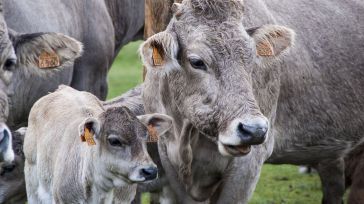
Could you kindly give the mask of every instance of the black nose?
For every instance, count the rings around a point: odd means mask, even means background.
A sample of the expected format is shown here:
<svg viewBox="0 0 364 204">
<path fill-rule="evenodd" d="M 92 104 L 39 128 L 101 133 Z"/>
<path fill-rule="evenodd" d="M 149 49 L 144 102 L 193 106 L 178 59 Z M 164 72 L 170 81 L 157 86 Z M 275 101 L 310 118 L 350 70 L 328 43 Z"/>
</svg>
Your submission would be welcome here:
<svg viewBox="0 0 364 204">
<path fill-rule="evenodd" d="M 239 123 L 238 128 L 238 134 L 243 144 L 250 145 L 256 145 L 261 144 L 265 141 L 266 135 L 268 129 L 268 125 L 267 122 L 263 121 L 257 121 L 257 122 L 250 124 Z"/>
<path fill-rule="evenodd" d="M 157 178 L 158 173 L 158 169 L 155 167 L 147 167 L 149 168 L 145 168 L 141 169 L 141 173 L 140 171 L 141 175 L 146 179 L 144 180 L 152 180 L 156 178 Z"/>
</svg>

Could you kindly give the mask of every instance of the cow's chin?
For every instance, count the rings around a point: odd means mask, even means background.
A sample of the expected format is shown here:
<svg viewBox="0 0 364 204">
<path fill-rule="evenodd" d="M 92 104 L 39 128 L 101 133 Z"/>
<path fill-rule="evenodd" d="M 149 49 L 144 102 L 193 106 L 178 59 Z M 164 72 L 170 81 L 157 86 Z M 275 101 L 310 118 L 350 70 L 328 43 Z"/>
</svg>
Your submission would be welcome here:
<svg viewBox="0 0 364 204">
<path fill-rule="evenodd" d="M 234 157 L 238 157 L 248 155 L 251 151 L 251 146 L 249 145 L 228 145 L 224 144 L 220 141 L 218 141 L 218 149 L 221 155 L 222 154 L 224 156 Z"/>
</svg>

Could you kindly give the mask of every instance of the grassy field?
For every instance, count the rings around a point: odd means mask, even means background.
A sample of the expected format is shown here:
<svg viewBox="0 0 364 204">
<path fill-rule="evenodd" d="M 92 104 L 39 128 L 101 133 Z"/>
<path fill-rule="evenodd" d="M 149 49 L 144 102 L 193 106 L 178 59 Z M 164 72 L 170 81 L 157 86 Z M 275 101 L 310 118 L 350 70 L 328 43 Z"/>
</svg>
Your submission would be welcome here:
<svg viewBox="0 0 364 204">
<path fill-rule="evenodd" d="M 265 165 L 262 172 L 261 177 L 253 197 L 250 203 L 253 204 L 314 204 L 321 203 L 321 187 L 317 174 L 313 174 L 309 175 L 305 174 L 299 174 L 297 167 L 288 165 L 281 165 L 277 166 L 271 165 Z M 123 93 L 138 84 L 142 82 L 142 67 L 137 52 L 140 42 L 135 42 L 128 45 L 121 51 L 112 68 L 109 74 L 109 99 L 119 95 Z M 149 203 L 148 200 L 148 195 L 144 195 L 143 204 Z"/>
</svg>

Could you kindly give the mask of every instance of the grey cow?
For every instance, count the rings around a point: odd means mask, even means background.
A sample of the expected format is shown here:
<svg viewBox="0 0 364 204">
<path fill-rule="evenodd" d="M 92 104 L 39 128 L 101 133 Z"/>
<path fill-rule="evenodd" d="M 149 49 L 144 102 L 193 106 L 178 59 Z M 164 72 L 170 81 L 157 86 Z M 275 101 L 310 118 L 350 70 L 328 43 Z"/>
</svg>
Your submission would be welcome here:
<svg viewBox="0 0 364 204">
<path fill-rule="evenodd" d="M 5 123 L 8 115 L 9 114 L 8 101 L 5 93 L 0 91 L 0 150 L 0 162 L 12 162 L 14 159 L 14 153 L 12 147 L 12 138 L 11 133 L 9 129 Z M 4 73 L 6 69 L 11 68 L 14 63 L 15 57 L 15 53 L 8 35 L 8 31 L 7 26 L 3 17 L 3 5 L 2 0 L 0 0 L 0 59 L 0 66 L 1 68 L 0 73 Z M 0 88 L 3 89 L 7 84 L 0 80 Z"/>
<path fill-rule="evenodd" d="M 175 195 L 176 201 L 180 203 L 206 202 L 215 203 L 247 203 L 256 185 L 262 164 L 267 160 L 272 163 L 309 164 L 317 167 L 323 184 L 324 194 L 323 203 L 341 203 L 344 190 L 343 161 L 341 156 L 362 139 L 361 125 L 364 121 L 364 88 L 364 63 L 362 55 L 364 51 L 364 2 L 358 0 L 342 1 L 320 0 L 314 1 L 282 0 L 247 0 L 243 2 L 238 0 L 186 0 L 181 4 L 174 4 L 173 8 L 174 16 L 166 31 L 151 37 L 142 45 L 141 52 L 147 73 L 143 96 L 146 112 L 155 112 L 164 113 L 174 118 L 175 127 L 168 137 L 162 137 L 159 143 L 159 153 L 169 181 L 169 188 Z M 295 30 L 296 41 L 288 56 L 284 56 L 293 43 Z M 288 27 L 272 25 L 277 23 Z"/>
<path fill-rule="evenodd" d="M 172 120 L 167 116 L 157 114 L 136 116 L 127 108 L 123 106 L 105 108 L 95 96 L 86 92 L 80 92 L 68 87 L 62 86 L 57 91 L 42 98 L 33 106 L 29 118 L 29 124 L 24 141 L 25 167 L 25 177 L 29 204 L 37 203 L 112 203 L 114 196 L 114 189 L 123 187 L 124 191 L 118 191 L 118 198 L 124 198 L 124 200 L 118 200 L 118 203 L 130 203 L 135 195 L 136 183 L 143 182 L 157 178 L 157 168 L 150 158 L 146 150 L 146 141 L 148 136 L 147 127 L 154 128 L 156 134 L 162 134 L 172 126 Z M 80 137 L 84 136 L 87 142 L 82 142 Z"/>
</svg>

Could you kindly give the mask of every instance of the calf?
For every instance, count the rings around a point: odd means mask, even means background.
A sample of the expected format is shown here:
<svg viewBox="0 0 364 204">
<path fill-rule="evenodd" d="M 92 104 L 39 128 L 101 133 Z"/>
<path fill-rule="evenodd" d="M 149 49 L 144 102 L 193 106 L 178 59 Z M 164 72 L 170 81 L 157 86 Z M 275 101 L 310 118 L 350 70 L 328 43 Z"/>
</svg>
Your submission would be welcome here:
<svg viewBox="0 0 364 204">
<path fill-rule="evenodd" d="M 147 135 L 147 129 L 144 125 L 148 126 L 152 135 L 160 135 L 169 129 L 172 122 L 169 117 L 162 115 L 145 115 L 136 117 L 127 107 L 112 107 L 105 109 L 97 98 L 92 94 L 77 91 L 69 87 L 62 86 L 59 90 L 42 98 L 35 104 L 30 113 L 28 130 L 24 141 L 25 167 L 25 179 L 29 203 L 111 203 L 113 198 L 113 192 L 115 188 L 125 189 L 125 195 L 118 194 L 118 198 L 123 198 L 123 202 L 131 202 L 135 194 L 136 188 L 135 183 L 143 182 L 157 178 L 157 169 L 147 153 L 145 142 Z"/>
</svg>

